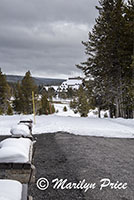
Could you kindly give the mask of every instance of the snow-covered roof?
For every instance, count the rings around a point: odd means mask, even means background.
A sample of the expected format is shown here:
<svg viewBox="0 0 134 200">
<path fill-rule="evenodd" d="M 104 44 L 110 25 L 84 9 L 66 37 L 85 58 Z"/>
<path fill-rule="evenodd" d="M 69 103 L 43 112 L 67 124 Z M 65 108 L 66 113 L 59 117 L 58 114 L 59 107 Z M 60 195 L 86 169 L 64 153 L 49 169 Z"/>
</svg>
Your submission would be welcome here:
<svg viewBox="0 0 134 200">
<path fill-rule="evenodd" d="M 73 86 L 82 84 L 82 80 L 74 79 L 68 79 L 68 80 L 63 82 L 61 85 L 61 86 L 63 85 L 67 85 L 70 86 L 68 85 Z"/>
<path fill-rule="evenodd" d="M 65 81 L 61 84 L 60 88 L 61 90 L 64 89 L 66 90 L 67 88 L 78 89 L 80 88 L 78 87 L 82 84 L 82 80 L 80 79 L 69 79 Z"/>
</svg>

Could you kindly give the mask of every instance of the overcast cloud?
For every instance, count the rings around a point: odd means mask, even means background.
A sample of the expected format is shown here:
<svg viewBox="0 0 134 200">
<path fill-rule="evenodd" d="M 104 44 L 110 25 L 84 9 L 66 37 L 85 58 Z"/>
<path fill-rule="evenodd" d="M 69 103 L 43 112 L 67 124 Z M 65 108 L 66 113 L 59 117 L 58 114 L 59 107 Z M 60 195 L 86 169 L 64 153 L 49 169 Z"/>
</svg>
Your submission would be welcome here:
<svg viewBox="0 0 134 200">
<path fill-rule="evenodd" d="M 85 60 L 84 47 L 82 46 L 81 41 L 86 41 L 88 38 L 88 33 L 94 25 L 97 14 L 95 7 L 98 3 L 98 0 L 0 0 L 0 66 L 3 72 L 7 74 L 18 74 L 23 75 L 27 70 L 31 70 L 33 76 L 52 77 L 58 77 L 63 78 L 73 76 L 80 74 L 80 71 L 74 65 L 79 63 Z"/>
</svg>

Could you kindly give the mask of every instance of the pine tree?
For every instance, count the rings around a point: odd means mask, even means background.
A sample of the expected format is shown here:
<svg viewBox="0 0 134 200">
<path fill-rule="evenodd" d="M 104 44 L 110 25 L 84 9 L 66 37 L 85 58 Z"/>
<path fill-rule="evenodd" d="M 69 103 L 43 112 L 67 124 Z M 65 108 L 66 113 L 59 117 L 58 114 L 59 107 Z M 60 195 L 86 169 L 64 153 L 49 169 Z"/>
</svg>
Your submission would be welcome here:
<svg viewBox="0 0 134 200">
<path fill-rule="evenodd" d="M 24 98 L 22 92 L 21 85 L 19 82 L 16 84 L 15 91 L 15 96 L 14 94 L 15 98 L 13 102 L 13 109 L 14 109 L 16 113 L 21 114 L 19 113 L 24 113 L 25 112 L 24 109 Z"/>
<path fill-rule="evenodd" d="M 125 47 L 125 54 L 123 54 L 127 57 L 126 62 L 124 62 L 125 66 L 124 75 L 125 75 L 124 82 L 124 87 L 123 100 L 124 116 L 126 118 L 133 118 L 134 116 L 134 108 L 133 104 L 134 100 L 134 67 L 133 63 L 134 49 L 134 1 L 132 0 L 131 0 L 126 3 L 125 6 L 124 12 L 125 10 L 124 18 L 126 23 L 125 26 L 124 32 L 126 37 L 126 41 L 124 41 Z"/>
<path fill-rule="evenodd" d="M 74 112 L 75 114 L 78 113 L 77 106 L 78 108 L 78 97 L 76 100 L 76 96 L 75 99 L 74 97 L 72 101 L 70 101 L 70 107 Z"/>
<path fill-rule="evenodd" d="M 51 110 L 52 114 L 55 113 L 55 108 L 53 104 L 51 107 Z"/>
<path fill-rule="evenodd" d="M 31 114 L 33 110 L 32 101 L 32 90 L 35 94 L 35 103 L 37 103 L 37 87 L 33 79 L 32 79 L 30 71 L 27 71 L 25 75 L 20 84 L 19 81 L 16 85 L 14 98 L 15 98 L 13 102 L 13 107 L 17 114 L 18 113 Z"/>
<path fill-rule="evenodd" d="M 67 98 L 72 99 L 75 95 L 75 91 L 76 90 L 72 89 L 72 87 L 68 87 L 67 92 Z"/>
<path fill-rule="evenodd" d="M 6 80 L 6 77 L 2 72 L 0 68 L 0 112 L 1 114 L 6 113 L 6 112 L 8 108 L 8 102 L 10 99 L 10 88 Z"/>
<path fill-rule="evenodd" d="M 46 95 L 42 95 L 40 105 L 41 103 L 39 111 L 39 115 L 45 114 L 46 115 L 53 113 L 51 111 L 51 106 L 49 101 L 48 100 Z"/>
<path fill-rule="evenodd" d="M 67 112 L 67 107 L 65 105 L 63 108 L 64 113 L 65 112 Z"/>
<path fill-rule="evenodd" d="M 91 106 L 88 100 L 86 93 L 83 88 L 81 85 L 77 92 L 77 97 L 73 99 L 74 100 L 70 102 L 70 108 L 74 110 L 74 113 L 79 113 L 81 117 L 87 117 L 89 112 L 89 109 L 91 109 Z"/>
<path fill-rule="evenodd" d="M 10 104 L 8 104 L 7 113 L 7 115 L 13 115 L 13 110 Z"/>
<path fill-rule="evenodd" d="M 132 37 L 132 34 L 128 33 L 126 15 L 125 5 L 123 0 L 102 0 L 98 3 L 100 3 L 100 7 L 96 7 L 99 12 L 99 16 L 96 20 L 96 23 L 92 31 L 93 32 L 89 32 L 89 40 L 83 43 L 86 49 L 86 53 L 88 57 L 87 61 L 82 64 L 79 68 L 82 69 L 86 76 L 92 77 L 94 81 L 94 91 L 96 102 L 99 102 L 100 107 L 108 107 L 112 114 L 115 105 L 116 107 L 116 117 L 126 117 L 126 98 L 129 94 L 128 90 L 131 86 L 131 83 L 133 71 L 132 67 L 130 65 L 132 61 L 131 58 L 131 49 L 130 40 L 134 40 L 134 37 Z"/>
<path fill-rule="evenodd" d="M 32 79 L 30 71 L 26 72 L 26 73 L 23 79 L 22 80 L 21 85 L 21 89 L 23 97 L 23 109 L 24 107 L 23 112 L 26 114 L 31 114 L 32 112 L 32 90 L 36 95 L 37 93 L 37 87 L 33 79 Z"/>
</svg>

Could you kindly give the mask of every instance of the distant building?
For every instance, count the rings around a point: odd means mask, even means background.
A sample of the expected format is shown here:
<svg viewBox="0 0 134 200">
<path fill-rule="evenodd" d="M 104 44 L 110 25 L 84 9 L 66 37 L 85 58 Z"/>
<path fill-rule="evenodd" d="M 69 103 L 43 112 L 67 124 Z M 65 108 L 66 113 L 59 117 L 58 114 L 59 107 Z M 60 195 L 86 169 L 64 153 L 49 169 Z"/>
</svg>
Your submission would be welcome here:
<svg viewBox="0 0 134 200">
<path fill-rule="evenodd" d="M 74 90 L 78 90 L 80 86 L 82 83 L 82 81 L 83 79 L 79 77 L 75 78 L 68 78 L 68 80 L 63 81 L 61 85 L 59 86 L 52 86 L 54 85 L 50 86 L 44 86 L 44 88 L 48 91 L 49 88 L 54 88 L 55 92 L 60 92 L 65 91 L 66 92 L 68 88 L 72 88 Z"/>
<path fill-rule="evenodd" d="M 82 78 L 78 77 L 79 78 L 70 78 L 62 83 L 60 87 L 59 88 L 60 91 L 64 90 L 65 91 L 69 88 L 71 88 L 77 90 L 78 90 L 80 86 L 82 83 Z"/>
</svg>

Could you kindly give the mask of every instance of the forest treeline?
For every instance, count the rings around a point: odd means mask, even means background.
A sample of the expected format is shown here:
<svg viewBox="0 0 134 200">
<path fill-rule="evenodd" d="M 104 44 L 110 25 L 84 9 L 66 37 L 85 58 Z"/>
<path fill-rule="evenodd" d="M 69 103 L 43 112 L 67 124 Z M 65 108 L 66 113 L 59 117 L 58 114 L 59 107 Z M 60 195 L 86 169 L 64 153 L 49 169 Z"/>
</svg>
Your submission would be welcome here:
<svg viewBox="0 0 134 200">
<path fill-rule="evenodd" d="M 84 99 L 86 94 L 87 99 L 83 100 L 85 107 L 85 115 L 87 115 L 89 109 L 93 107 L 97 107 L 99 111 L 99 117 L 101 110 L 109 110 L 110 115 L 111 119 L 113 117 L 134 118 L 134 1 L 132 0 L 127 1 L 119 0 L 99 0 L 99 6 L 96 7 L 99 13 L 98 17 L 95 22 L 93 29 L 89 32 L 89 36 L 88 41 L 82 43 L 85 48 L 85 52 L 87 56 L 87 60 L 76 66 L 83 71 L 85 76 L 85 80 L 81 89 L 81 93 L 78 98 L 75 98 L 72 102 L 72 107 L 78 110 L 81 101 L 82 103 L 82 98 Z"/>
<path fill-rule="evenodd" d="M 50 101 L 49 99 L 51 99 L 51 95 L 53 95 L 53 90 L 51 90 L 51 87 L 47 92 L 43 86 L 37 86 L 34 81 L 31 75 L 30 71 L 27 72 L 22 80 L 16 83 L 8 83 L 6 79 L 6 75 L 2 73 L 1 69 L 0 71 L 0 115 L 5 114 L 9 115 L 16 114 L 29 114 L 33 113 L 33 104 L 32 91 L 34 95 L 34 97 L 36 114 L 51 114 L 55 112 L 55 110 L 54 106 Z"/>
<path fill-rule="evenodd" d="M 124 0 L 100 0 L 99 4 L 96 8 L 99 14 L 96 20 L 93 28 L 88 35 L 88 41 L 82 42 L 85 48 L 85 52 L 87 56 L 87 60 L 76 66 L 81 70 L 82 70 L 85 76 L 83 82 L 77 92 L 68 87 L 68 91 L 62 91 L 57 95 L 61 98 L 71 98 L 70 106 L 76 114 L 78 112 L 82 117 L 86 117 L 91 109 L 98 108 L 99 117 L 101 117 L 101 110 L 108 110 L 111 118 L 115 117 L 134 118 L 134 0 L 122 1 Z M 5 74 L 4 76 L 0 70 L 0 114 L 7 113 L 5 114 L 20 113 L 28 114 L 32 113 L 32 92 L 34 90 L 36 106 L 36 112 L 39 114 L 48 114 L 54 112 L 54 107 L 50 102 L 51 97 L 55 95 L 55 91 L 51 89 L 47 92 L 43 90 L 39 100 L 39 91 L 41 90 L 42 86 L 37 87 L 34 82 L 29 71 L 25 75 L 21 82 L 11 86 L 7 83 Z M 11 102 L 11 95 L 13 99 Z"/>
<path fill-rule="evenodd" d="M 7 114 L 7 115 L 18 114 L 32 114 L 33 112 L 33 98 L 32 93 L 34 94 L 34 98 L 35 110 L 36 114 L 40 115 L 43 114 L 53 114 L 54 112 L 58 112 L 58 110 L 55 110 L 54 104 L 55 100 L 53 99 L 57 98 L 60 100 L 57 102 L 62 103 L 60 99 L 72 99 L 72 98 L 77 96 L 77 91 L 71 88 L 63 89 L 62 91 L 58 85 L 56 91 L 53 86 L 51 86 L 37 85 L 34 80 L 32 76 L 30 71 L 26 72 L 25 75 L 22 80 L 17 82 L 17 83 L 12 82 L 8 82 L 6 78 L 6 75 L 2 73 L 1 68 L 0 71 L 0 115 Z M 64 112 L 68 111 L 66 105 L 63 109 Z"/>
</svg>

